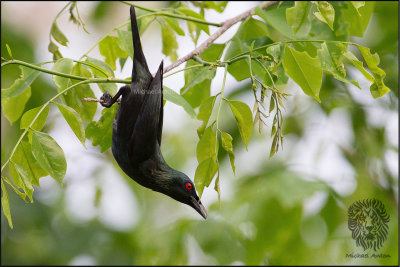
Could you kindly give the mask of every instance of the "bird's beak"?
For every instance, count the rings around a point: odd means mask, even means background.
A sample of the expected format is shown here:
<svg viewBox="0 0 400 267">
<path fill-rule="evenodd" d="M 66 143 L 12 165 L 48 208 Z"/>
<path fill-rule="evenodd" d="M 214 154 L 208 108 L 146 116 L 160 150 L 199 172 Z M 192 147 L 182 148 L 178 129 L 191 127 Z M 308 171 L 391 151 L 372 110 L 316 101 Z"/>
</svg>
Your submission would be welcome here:
<svg viewBox="0 0 400 267">
<path fill-rule="evenodd" d="M 201 201 L 198 200 L 197 201 L 195 197 L 191 196 L 190 197 L 190 206 L 192 207 L 205 219 L 207 218 L 207 214 L 206 210 L 202 204 Z"/>
</svg>

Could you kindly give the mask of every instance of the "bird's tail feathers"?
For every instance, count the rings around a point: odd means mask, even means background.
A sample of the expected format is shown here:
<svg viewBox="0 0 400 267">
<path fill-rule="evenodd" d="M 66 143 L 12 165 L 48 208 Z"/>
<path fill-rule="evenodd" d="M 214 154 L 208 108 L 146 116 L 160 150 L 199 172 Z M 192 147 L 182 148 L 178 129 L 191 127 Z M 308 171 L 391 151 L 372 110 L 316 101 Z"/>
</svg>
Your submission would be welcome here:
<svg viewBox="0 0 400 267">
<path fill-rule="evenodd" d="M 148 68 L 146 60 L 144 55 L 143 52 L 140 39 L 139 31 L 137 23 L 135 10 L 133 6 L 131 6 L 130 9 L 131 24 L 132 32 L 133 45 L 134 51 L 134 55 L 132 75 L 132 80 L 136 80 L 138 76 L 145 74 L 140 72 L 145 72 L 151 76 L 151 74 Z"/>
</svg>

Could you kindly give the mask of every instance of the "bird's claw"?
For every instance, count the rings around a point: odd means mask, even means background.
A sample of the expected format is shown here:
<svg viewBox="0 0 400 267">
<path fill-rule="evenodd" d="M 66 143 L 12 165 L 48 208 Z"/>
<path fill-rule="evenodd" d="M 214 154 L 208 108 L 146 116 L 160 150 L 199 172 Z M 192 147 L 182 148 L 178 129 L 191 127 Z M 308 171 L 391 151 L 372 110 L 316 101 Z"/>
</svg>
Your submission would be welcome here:
<svg viewBox="0 0 400 267">
<path fill-rule="evenodd" d="M 107 108 L 111 107 L 112 103 L 111 104 L 112 98 L 112 97 L 107 90 L 100 98 L 103 102 L 100 102 L 100 103 L 103 107 L 107 107 Z"/>
</svg>

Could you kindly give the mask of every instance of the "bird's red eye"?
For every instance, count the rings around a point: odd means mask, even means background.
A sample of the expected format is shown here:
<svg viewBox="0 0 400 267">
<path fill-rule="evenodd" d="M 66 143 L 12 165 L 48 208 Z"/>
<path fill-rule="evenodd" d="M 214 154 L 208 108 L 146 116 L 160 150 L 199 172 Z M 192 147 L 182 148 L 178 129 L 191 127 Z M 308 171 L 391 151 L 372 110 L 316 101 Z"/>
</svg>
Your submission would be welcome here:
<svg viewBox="0 0 400 267">
<path fill-rule="evenodd" d="M 188 182 L 187 184 L 186 182 L 186 188 L 187 190 L 191 190 L 192 188 L 192 184 Z"/>
</svg>

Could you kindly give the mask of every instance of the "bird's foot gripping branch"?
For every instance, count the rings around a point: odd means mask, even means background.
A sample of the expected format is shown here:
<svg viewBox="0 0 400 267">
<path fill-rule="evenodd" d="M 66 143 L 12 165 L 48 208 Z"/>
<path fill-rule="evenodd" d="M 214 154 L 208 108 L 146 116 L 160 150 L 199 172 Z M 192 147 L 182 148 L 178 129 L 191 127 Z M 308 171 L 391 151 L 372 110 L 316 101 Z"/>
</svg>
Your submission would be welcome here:
<svg viewBox="0 0 400 267">
<path fill-rule="evenodd" d="M 66 172 L 67 164 L 63 150 L 52 137 L 43 131 L 51 105 L 57 108 L 83 146 L 89 138 L 103 153 L 109 149 L 114 138 L 113 154 L 123 170 L 138 183 L 189 205 L 205 217 L 206 213 L 196 193 L 195 187 L 200 195 L 215 180 L 215 189 L 220 196 L 219 180 L 220 176 L 219 161 L 227 156 L 235 173 L 235 158 L 234 149 L 240 145 L 240 138 L 247 149 L 255 123 L 261 133 L 263 125 L 270 125 L 271 145 L 268 155 L 273 156 L 283 144 L 283 115 L 284 103 L 289 94 L 284 90 L 290 77 L 304 93 L 319 102 L 325 101 L 320 95 L 324 75 L 330 75 L 339 82 L 360 88 L 359 81 L 349 78 L 349 69 L 358 70 L 370 84 L 370 92 L 373 98 L 381 97 L 390 91 L 384 84 L 385 72 L 379 66 L 379 56 L 368 48 L 350 41 L 352 36 L 363 36 L 374 9 L 374 2 L 286 2 L 268 1 L 220 23 L 205 21 L 203 14 L 210 9 L 223 13 L 227 2 L 195 2 L 193 7 L 175 1 L 170 8 L 154 10 L 123 1 L 122 4 L 136 6 L 138 26 L 134 28 L 136 21 L 128 20 L 112 29 L 97 42 L 78 60 L 63 57 L 58 46 L 68 46 L 68 39 L 56 21 L 68 9 L 72 22 L 85 26 L 78 12 L 78 2 L 69 2 L 56 17 L 51 27 L 48 50 L 53 56 L 54 61 L 37 64 L 28 63 L 22 60 L 13 59 L 12 48 L 6 45 L 8 56 L 2 57 L 2 77 L 10 64 L 20 65 L 21 75 L 10 87 L 2 89 L 2 113 L 11 124 L 18 122 L 23 131 L 3 163 L 1 183 L 3 211 L 12 227 L 11 215 L 7 188 L 11 189 L 25 201 L 27 196 L 32 203 L 34 186 L 40 186 L 39 178 L 49 175 L 61 184 Z M 160 152 L 163 110 L 163 101 L 168 101 L 181 106 L 190 118 L 199 120 L 201 124 L 197 131 L 199 138 L 196 151 L 198 163 L 193 183 L 186 175 L 169 167 L 165 162 Z M 158 23 L 161 28 L 162 53 L 174 63 L 164 68 L 162 64 L 154 77 L 150 73 L 140 45 L 139 36 L 153 23 Z M 35 92 L 31 89 L 41 73 L 51 74 L 58 92 L 43 104 L 25 112 L 25 105 Z M 242 91 L 254 97 L 254 103 L 246 103 L 235 97 L 235 89 L 225 82 L 228 73 L 238 81 L 249 81 Z M 178 58 L 177 51 L 179 44 L 176 40 L 177 35 L 189 37 L 197 47 L 185 56 Z M 178 93 L 162 84 L 162 80 L 183 71 L 185 83 Z M 125 65 L 129 56 L 134 60 L 132 77 L 127 79 L 115 79 L 116 64 Z M 237 124 L 237 133 L 223 128 L 220 120 L 224 118 L 223 104 L 230 110 Z M 218 68 L 224 68 L 224 76 L 221 91 L 211 96 L 211 82 L 216 75 Z M 215 42 L 222 34 L 237 23 L 241 23 L 237 32 L 228 42 L 220 44 Z M 136 95 L 133 99 L 128 98 L 132 85 L 156 94 Z M 99 120 L 93 121 L 97 108 L 97 101 L 105 107 Z M 104 95 L 102 99 L 98 100 L 91 87 L 95 82 Z M 121 138 L 112 135 L 112 122 L 117 114 L 116 126 Z M 102 60 L 90 57 L 90 51 L 99 48 Z M 125 116 L 131 111 L 133 117 L 126 117 L 128 124 L 118 121 L 118 117 Z M 210 35 L 205 41 L 197 45 L 201 33 Z M 185 67 L 167 75 L 163 75 L 185 62 Z M 117 90 L 117 83 L 125 84 L 122 90 Z M 54 64 L 51 69 L 43 68 L 48 64 Z M 125 27 L 131 22 L 133 31 Z M 182 23 L 187 24 L 187 30 L 182 28 Z M 120 102 L 118 111 L 115 101 Z"/>
</svg>

